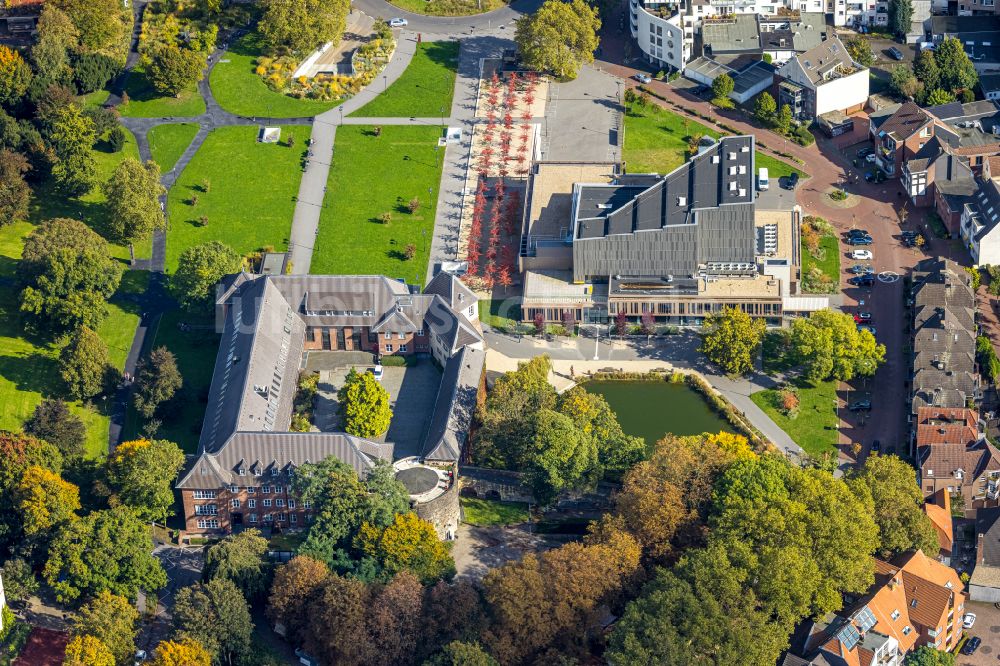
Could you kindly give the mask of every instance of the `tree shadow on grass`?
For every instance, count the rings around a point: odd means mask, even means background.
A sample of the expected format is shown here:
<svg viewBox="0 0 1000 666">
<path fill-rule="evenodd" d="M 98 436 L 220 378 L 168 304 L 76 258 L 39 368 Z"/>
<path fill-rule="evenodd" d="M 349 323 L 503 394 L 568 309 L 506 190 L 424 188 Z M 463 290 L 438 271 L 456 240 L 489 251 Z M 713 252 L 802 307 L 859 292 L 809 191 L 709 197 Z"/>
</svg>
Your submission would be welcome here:
<svg viewBox="0 0 1000 666">
<path fill-rule="evenodd" d="M 46 353 L 35 351 L 24 355 L 0 356 L 0 376 L 13 383 L 16 390 L 26 392 L 38 392 L 45 396 L 56 395 L 61 395 L 63 387 L 59 378 L 59 369 L 57 359 Z"/>
</svg>

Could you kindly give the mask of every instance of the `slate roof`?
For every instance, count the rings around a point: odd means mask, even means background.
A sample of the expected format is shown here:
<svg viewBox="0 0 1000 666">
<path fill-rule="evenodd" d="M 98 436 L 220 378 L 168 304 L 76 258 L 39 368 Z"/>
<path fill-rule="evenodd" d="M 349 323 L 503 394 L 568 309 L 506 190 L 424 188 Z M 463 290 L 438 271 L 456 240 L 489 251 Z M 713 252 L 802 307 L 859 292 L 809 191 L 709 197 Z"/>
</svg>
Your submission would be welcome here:
<svg viewBox="0 0 1000 666">
<path fill-rule="evenodd" d="M 391 445 L 377 443 L 343 433 L 293 433 L 235 432 L 218 450 L 200 455 L 182 479 L 175 486 L 180 489 L 213 489 L 229 485 L 246 485 L 246 478 L 256 478 L 277 483 L 290 483 L 295 468 L 306 462 L 318 462 L 332 455 L 351 466 L 362 479 L 372 467 L 374 458 L 391 461 Z M 259 466 L 261 473 L 258 478 L 253 473 Z M 247 470 L 244 476 L 238 475 L 241 468 Z"/>
<path fill-rule="evenodd" d="M 917 414 L 922 406 L 951 407 L 964 407 L 968 399 L 977 397 L 980 384 L 975 368 L 975 299 L 968 274 L 955 261 L 939 258 L 920 261 L 913 271 L 914 317 L 913 350 L 913 411 Z"/>
<path fill-rule="evenodd" d="M 994 16 L 934 16 L 929 19 L 930 32 L 933 36 L 950 35 L 961 33 L 990 32 L 1000 31 L 1000 17 Z"/>
<path fill-rule="evenodd" d="M 979 545 L 977 565 L 983 565 L 1000 567 L 1000 507 L 978 508 L 976 515 L 976 535 L 984 535 Z"/>
<path fill-rule="evenodd" d="M 977 191 L 969 204 L 977 216 L 983 226 L 975 236 L 978 241 L 994 230 L 1000 223 L 1000 183 L 993 179 L 977 181 L 978 185 Z"/>
<path fill-rule="evenodd" d="M 979 82 L 984 94 L 991 92 L 1000 91 L 1000 72 L 993 73 L 984 73 L 979 75 Z"/>
<path fill-rule="evenodd" d="M 906 101 L 895 112 L 879 124 L 878 129 L 881 134 L 891 135 L 898 141 L 904 141 L 916 133 L 932 121 L 925 111 L 912 101 Z"/>
<path fill-rule="evenodd" d="M 429 284 L 426 293 L 414 293 L 404 283 L 381 276 L 250 275 L 242 273 L 222 279 L 216 304 L 225 317 L 199 445 L 200 454 L 177 488 L 214 488 L 230 483 L 242 466 L 251 474 L 259 468 L 279 470 L 280 474 L 305 461 L 317 462 L 333 454 L 348 463 L 363 477 L 374 458 L 391 458 L 391 447 L 340 433 L 288 433 L 306 326 L 366 326 L 376 331 L 407 332 L 426 331 L 433 345 L 439 345 L 448 360 L 439 390 L 437 429 L 427 441 L 437 460 L 457 461 L 471 414 L 468 392 L 474 402 L 483 364 L 483 351 L 469 349 L 455 357 L 455 352 L 484 340 L 478 330 L 466 317 L 467 309 L 476 307 L 477 297 L 451 274 L 439 274 Z"/>
<path fill-rule="evenodd" d="M 838 37 L 833 37 L 822 42 L 795 57 L 805 73 L 814 85 L 821 85 L 826 79 L 826 75 L 839 67 L 855 67 L 853 62 L 845 47 Z"/>
<path fill-rule="evenodd" d="M 425 439 L 422 458 L 432 461 L 457 461 L 461 455 L 475 410 L 479 386 L 485 366 L 485 351 L 466 346 L 448 360 L 444 368 L 435 407 Z"/>
</svg>

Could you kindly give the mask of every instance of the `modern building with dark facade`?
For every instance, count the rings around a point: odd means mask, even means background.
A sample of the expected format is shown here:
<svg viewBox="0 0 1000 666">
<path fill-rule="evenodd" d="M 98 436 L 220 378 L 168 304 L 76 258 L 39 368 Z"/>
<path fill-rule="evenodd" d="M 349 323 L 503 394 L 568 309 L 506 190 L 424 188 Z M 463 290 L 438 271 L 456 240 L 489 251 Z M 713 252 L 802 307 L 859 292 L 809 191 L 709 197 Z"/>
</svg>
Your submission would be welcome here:
<svg viewBox="0 0 1000 666">
<path fill-rule="evenodd" d="M 697 323 L 705 314 L 732 306 L 779 324 L 784 312 L 826 308 L 827 298 L 800 298 L 798 290 L 798 211 L 756 211 L 754 141 L 752 136 L 733 136 L 702 147 L 700 153 L 667 175 L 622 173 L 619 164 L 535 164 L 526 199 L 526 221 L 521 247 L 521 266 L 524 273 L 523 318 L 530 321 L 539 315 L 546 321 L 560 321 L 571 317 L 577 321 L 604 322 L 621 310 L 634 319 L 647 313 L 660 323 Z"/>
<path fill-rule="evenodd" d="M 225 533 L 239 526 L 294 528 L 306 525 L 312 510 L 290 493 L 296 467 L 335 455 L 364 478 L 378 459 L 393 461 L 392 443 L 372 441 L 339 432 L 290 432 L 292 410 L 304 350 L 365 350 L 377 355 L 424 354 L 434 358 L 444 370 L 419 460 L 408 460 L 407 469 L 425 465 L 424 477 L 439 476 L 446 494 L 455 483 L 454 467 L 462 452 L 485 362 L 484 341 L 475 323 L 476 297 L 452 275 L 440 272 L 421 293 L 401 282 L 380 276 L 255 276 L 243 273 L 224 279 L 216 304 L 222 333 L 196 459 L 176 486 L 181 491 L 186 533 Z M 422 482 L 413 502 L 436 500 L 442 493 Z M 410 471 L 402 476 L 410 479 L 422 473 Z M 452 526 L 436 525 L 443 534 Z"/>
</svg>

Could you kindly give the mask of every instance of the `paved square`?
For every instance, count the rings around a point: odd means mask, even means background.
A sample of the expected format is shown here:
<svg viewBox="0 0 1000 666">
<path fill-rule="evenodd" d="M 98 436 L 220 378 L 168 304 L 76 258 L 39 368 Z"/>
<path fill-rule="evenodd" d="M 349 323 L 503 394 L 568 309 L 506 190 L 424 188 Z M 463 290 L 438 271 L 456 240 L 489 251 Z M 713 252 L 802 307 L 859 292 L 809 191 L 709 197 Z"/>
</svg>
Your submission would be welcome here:
<svg viewBox="0 0 1000 666">
<path fill-rule="evenodd" d="M 422 360 L 412 367 L 385 367 L 381 383 L 388 392 L 393 415 L 388 432 L 380 440 L 394 443 L 393 459 L 419 455 L 422 447 L 424 435 L 429 422 L 440 383 L 441 373 L 430 360 Z M 341 430 L 338 413 L 337 393 L 352 366 L 359 372 L 366 372 L 373 366 L 367 365 L 343 366 L 332 369 L 321 370 L 319 386 L 314 412 L 314 424 L 323 432 Z"/>
</svg>

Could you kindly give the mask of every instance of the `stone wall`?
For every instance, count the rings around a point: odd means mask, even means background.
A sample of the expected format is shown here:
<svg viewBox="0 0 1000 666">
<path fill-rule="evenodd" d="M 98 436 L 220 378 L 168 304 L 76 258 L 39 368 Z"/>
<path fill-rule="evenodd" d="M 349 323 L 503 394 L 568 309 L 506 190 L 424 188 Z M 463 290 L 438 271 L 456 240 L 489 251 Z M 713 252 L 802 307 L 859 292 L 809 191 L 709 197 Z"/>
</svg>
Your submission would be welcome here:
<svg viewBox="0 0 1000 666">
<path fill-rule="evenodd" d="M 416 505 L 415 510 L 418 516 L 434 525 L 439 537 L 443 540 L 450 540 L 455 538 L 460 518 L 459 483 L 455 482 L 441 495 L 430 501 Z"/>
</svg>

